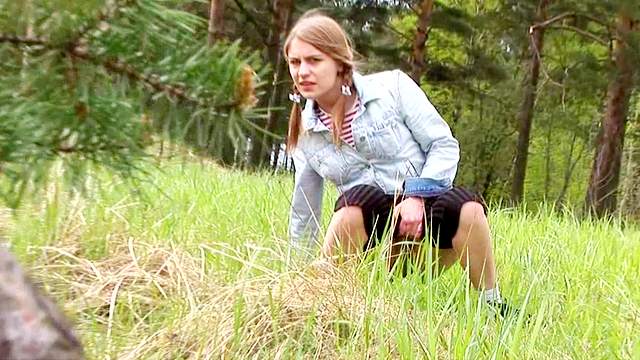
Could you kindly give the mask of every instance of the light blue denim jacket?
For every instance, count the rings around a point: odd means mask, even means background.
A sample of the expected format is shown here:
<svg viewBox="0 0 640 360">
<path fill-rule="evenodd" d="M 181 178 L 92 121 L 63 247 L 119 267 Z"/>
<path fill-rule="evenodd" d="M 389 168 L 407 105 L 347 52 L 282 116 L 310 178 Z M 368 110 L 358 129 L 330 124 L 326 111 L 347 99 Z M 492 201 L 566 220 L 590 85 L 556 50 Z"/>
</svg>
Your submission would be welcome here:
<svg viewBox="0 0 640 360">
<path fill-rule="evenodd" d="M 342 141 L 338 147 L 333 143 L 331 131 L 315 116 L 313 100 L 307 100 L 302 115 L 302 131 L 293 156 L 296 171 L 290 218 L 289 233 L 294 248 L 298 250 L 309 249 L 317 241 L 321 212 L 324 180 L 330 180 L 341 193 L 359 184 L 376 185 L 388 194 L 403 194 L 407 196 L 432 196 L 440 194 L 451 188 L 456 173 L 459 156 L 459 147 L 448 126 L 430 102 L 420 87 L 402 71 L 394 70 L 365 76 L 354 74 L 354 84 L 362 105 L 361 109 L 352 122 L 352 127 L 355 149 Z"/>
</svg>

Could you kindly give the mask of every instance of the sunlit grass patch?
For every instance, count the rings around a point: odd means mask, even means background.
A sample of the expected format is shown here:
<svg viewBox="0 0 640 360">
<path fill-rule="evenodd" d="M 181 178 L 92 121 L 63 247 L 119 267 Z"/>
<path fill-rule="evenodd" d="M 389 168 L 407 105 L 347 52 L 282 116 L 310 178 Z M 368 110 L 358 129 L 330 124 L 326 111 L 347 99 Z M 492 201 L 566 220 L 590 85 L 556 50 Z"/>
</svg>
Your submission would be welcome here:
<svg viewBox="0 0 640 360">
<path fill-rule="evenodd" d="M 392 277 L 387 273 L 382 248 L 377 248 L 362 261 L 352 261 L 336 269 L 288 257 L 287 231 L 291 175 L 248 174 L 190 162 L 174 162 L 152 171 L 153 181 L 134 191 L 123 183 L 109 182 L 109 176 L 86 197 L 76 196 L 58 187 L 46 201 L 29 203 L 14 215 L 2 213 L 0 230 L 31 273 L 75 321 L 89 357 L 126 359 L 221 358 L 431 358 L 454 359 L 498 358 L 515 359 L 632 359 L 640 357 L 639 340 L 634 334 L 640 333 L 640 290 L 635 279 L 640 265 L 640 233 L 635 226 L 618 221 L 606 222 L 580 221 L 569 214 L 559 215 L 544 209 L 537 213 L 495 208 L 490 212 L 501 290 L 511 304 L 522 308 L 522 316 L 499 320 L 481 301 L 458 266 L 437 277 L 428 266 L 424 272 Z M 336 192 L 328 190 L 325 201 L 325 224 Z"/>
</svg>

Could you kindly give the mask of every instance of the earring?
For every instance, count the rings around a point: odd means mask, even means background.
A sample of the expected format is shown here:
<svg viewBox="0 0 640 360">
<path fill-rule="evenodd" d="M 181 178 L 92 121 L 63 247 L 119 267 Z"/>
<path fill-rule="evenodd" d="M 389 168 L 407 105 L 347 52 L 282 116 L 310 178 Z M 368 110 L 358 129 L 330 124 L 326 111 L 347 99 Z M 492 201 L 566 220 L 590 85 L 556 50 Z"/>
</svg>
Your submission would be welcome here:
<svg viewBox="0 0 640 360">
<path fill-rule="evenodd" d="M 297 93 L 290 93 L 289 96 L 289 100 L 295 103 L 300 104 L 301 102 L 301 95 Z"/>
<path fill-rule="evenodd" d="M 346 85 L 342 85 L 341 87 L 341 91 L 344 96 L 350 96 L 352 95 L 350 86 Z"/>
</svg>

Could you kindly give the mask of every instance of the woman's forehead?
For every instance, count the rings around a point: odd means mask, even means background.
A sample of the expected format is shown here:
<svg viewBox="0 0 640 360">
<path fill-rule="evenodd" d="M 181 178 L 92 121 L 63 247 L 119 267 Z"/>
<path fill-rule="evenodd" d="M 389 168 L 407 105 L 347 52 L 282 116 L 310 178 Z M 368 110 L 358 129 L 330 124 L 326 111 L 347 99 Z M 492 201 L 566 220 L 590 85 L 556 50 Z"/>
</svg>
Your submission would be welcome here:
<svg viewBox="0 0 640 360">
<path fill-rule="evenodd" d="M 314 46 L 298 38 L 294 38 L 291 42 L 288 47 L 288 52 L 287 50 L 288 57 L 295 57 L 297 58 L 315 56 L 326 56 L 326 54 Z"/>
</svg>

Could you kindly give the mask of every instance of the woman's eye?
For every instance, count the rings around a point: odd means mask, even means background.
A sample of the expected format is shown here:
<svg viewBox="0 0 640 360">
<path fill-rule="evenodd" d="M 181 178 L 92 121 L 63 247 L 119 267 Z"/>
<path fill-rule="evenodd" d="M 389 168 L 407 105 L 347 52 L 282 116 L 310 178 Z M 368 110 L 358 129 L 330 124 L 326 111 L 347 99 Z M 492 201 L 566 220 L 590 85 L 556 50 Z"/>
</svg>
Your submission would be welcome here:
<svg viewBox="0 0 640 360">
<path fill-rule="evenodd" d="M 290 59 L 289 62 L 290 65 L 297 65 L 301 62 L 299 60 L 295 59 Z"/>
</svg>

